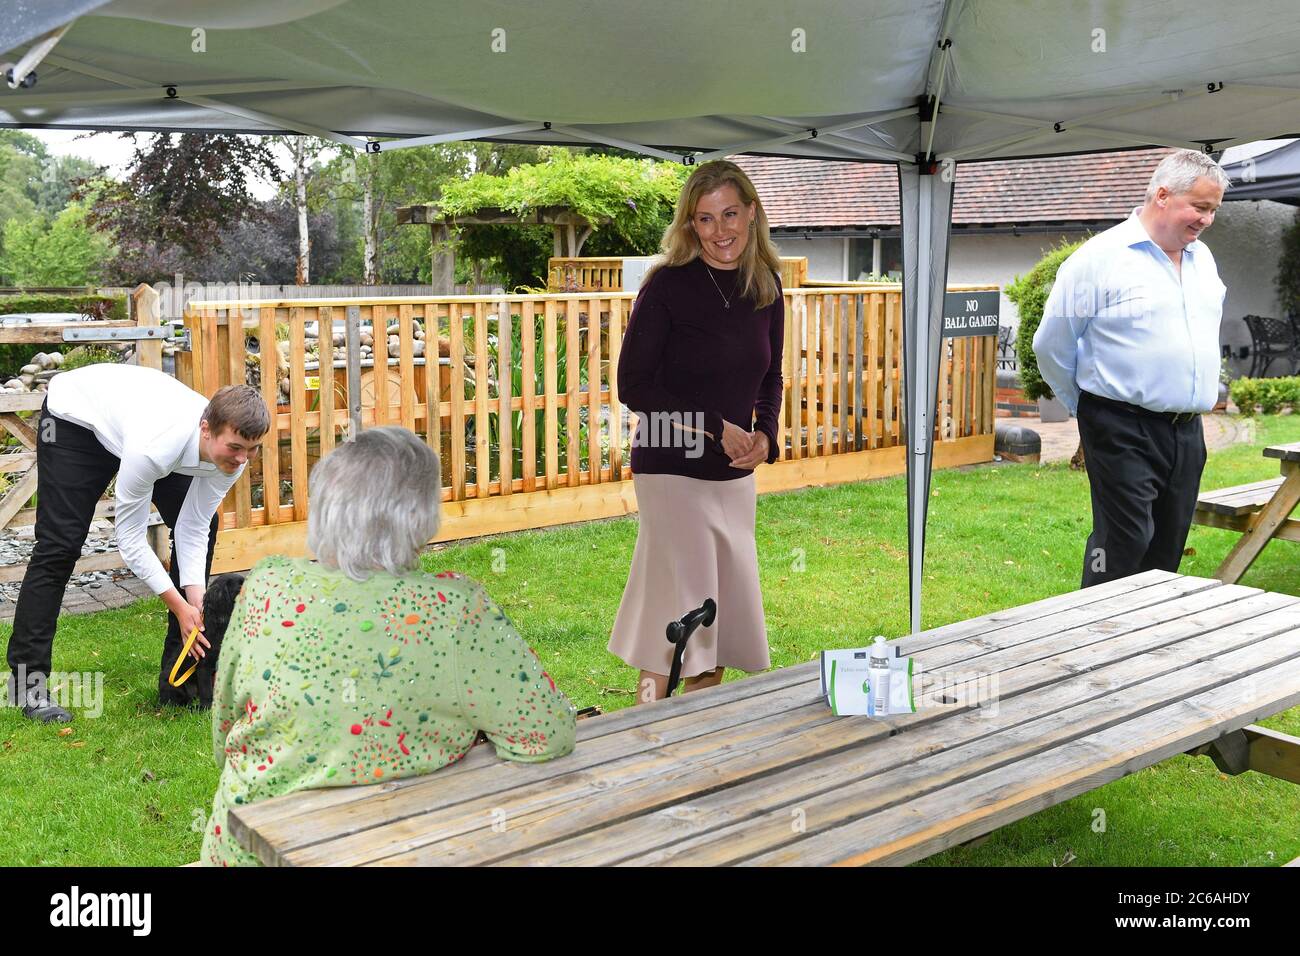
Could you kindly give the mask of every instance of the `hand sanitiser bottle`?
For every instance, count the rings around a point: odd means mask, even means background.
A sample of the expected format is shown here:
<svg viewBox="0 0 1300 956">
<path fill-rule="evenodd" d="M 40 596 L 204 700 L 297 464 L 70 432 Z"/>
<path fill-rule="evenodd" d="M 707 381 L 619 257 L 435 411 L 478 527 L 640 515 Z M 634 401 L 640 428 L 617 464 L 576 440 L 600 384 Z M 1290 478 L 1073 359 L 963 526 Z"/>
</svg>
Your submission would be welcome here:
<svg viewBox="0 0 1300 956">
<path fill-rule="evenodd" d="M 882 716 L 887 714 L 889 708 L 890 656 L 885 637 L 877 635 L 871 648 L 868 675 L 871 698 L 871 711 L 874 716 Z"/>
</svg>

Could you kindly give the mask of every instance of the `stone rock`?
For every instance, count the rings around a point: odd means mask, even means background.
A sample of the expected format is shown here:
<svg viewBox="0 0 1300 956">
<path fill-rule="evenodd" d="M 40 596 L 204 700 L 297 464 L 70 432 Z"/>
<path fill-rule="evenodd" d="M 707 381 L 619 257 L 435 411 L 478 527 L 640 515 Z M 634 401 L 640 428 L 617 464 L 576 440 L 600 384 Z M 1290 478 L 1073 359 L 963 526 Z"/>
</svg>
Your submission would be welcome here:
<svg viewBox="0 0 1300 956">
<path fill-rule="evenodd" d="M 423 330 L 417 328 L 414 332 L 414 336 L 415 340 L 419 341 L 425 339 L 425 334 Z"/>
<path fill-rule="evenodd" d="M 25 372 L 19 376 L 25 388 L 29 388 L 32 384 L 34 380 L 34 374 Z"/>
<path fill-rule="evenodd" d="M 360 336 L 360 344 L 364 347 L 373 347 L 374 339 L 370 332 L 362 332 Z"/>
<path fill-rule="evenodd" d="M 20 370 L 21 375 L 33 375 L 43 370 L 39 364 L 32 363 L 23 366 Z"/>
<path fill-rule="evenodd" d="M 65 356 L 60 352 L 56 351 L 48 354 L 55 367 L 61 367 L 65 361 Z"/>
<path fill-rule="evenodd" d="M 344 347 L 346 344 L 346 338 L 345 333 L 335 332 L 333 336 L 332 343 L 334 347 Z"/>
<path fill-rule="evenodd" d="M 23 382 L 17 378 L 12 378 L 5 382 L 4 387 L 7 389 L 24 389 L 25 387 Z"/>
<path fill-rule="evenodd" d="M 400 325 L 397 323 L 393 323 L 386 328 L 386 333 L 391 336 L 396 335 L 400 333 Z"/>
<path fill-rule="evenodd" d="M 413 356 L 417 358 L 424 356 L 425 344 L 422 340 L 417 339 L 413 344 Z"/>
<path fill-rule="evenodd" d="M 401 345 L 399 335 L 393 334 L 389 336 L 387 341 L 388 345 L 389 354 L 394 355 L 398 353 Z"/>
<path fill-rule="evenodd" d="M 995 427 L 995 452 L 1005 460 L 1021 462 L 1039 462 L 1041 457 L 1041 439 L 1037 432 L 1020 425 L 1001 422 L 996 422 Z"/>
<path fill-rule="evenodd" d="M 48 354 L 44 352 L 37 352 L 30 359 L 31 364 L 39 365 L 43 365 L 48 358 Z"/>
</svg>

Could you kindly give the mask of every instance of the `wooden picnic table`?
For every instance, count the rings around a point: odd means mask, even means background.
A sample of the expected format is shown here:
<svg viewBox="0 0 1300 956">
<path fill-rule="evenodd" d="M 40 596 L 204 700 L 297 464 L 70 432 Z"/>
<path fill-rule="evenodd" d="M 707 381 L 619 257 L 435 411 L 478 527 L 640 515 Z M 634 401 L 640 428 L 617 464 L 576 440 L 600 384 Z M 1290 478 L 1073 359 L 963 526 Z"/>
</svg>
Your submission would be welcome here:
<svg viewBox="0 0 1300 956">
<path fill-rule="evenodd" d="M 1178 754 L 1206 751 L 1225 772 L 1262 771 L 1300 783 L 1300 740 L 1252 726 L 1252 722 L 1300 704 L 1300 598 L 1155 570 L 939 628 L 891 643 L 914 658 L 921 701 L 954 676 L 981 674 L 995 683 L 996 699 L 979 705 L 971 683 L 941 691 L 947 702 L 883 720 L 833 716 L 820 695 L 818 662 L 789 667 L 698 692 L 581 721 L 574 753 L 541 765 L 500 761 L 490 747 L 476 746 L 463 761 L 423 777 L 369 786 L 314 790 L 231 810 L 228 826 L 237 840 L 269 865 L 561 864 L 901 864 L 910 863 Z"/>
<path fill-rule="evenodd" d="M 1194 518 L 1196 523 L 1240 532 L 1241 536 L 1215 573 L 1215 577 L 1226 583 L 1237 583 L 1271 539 L 1300 541 L 1300 522 L 1289 517 L 1300 500 L 1300 442 L 1266 447 L 1262 455 L 1280 460 L 1281 477 L 1221 489 L 1203 494 L 1199 497 Z"/>
</svg>

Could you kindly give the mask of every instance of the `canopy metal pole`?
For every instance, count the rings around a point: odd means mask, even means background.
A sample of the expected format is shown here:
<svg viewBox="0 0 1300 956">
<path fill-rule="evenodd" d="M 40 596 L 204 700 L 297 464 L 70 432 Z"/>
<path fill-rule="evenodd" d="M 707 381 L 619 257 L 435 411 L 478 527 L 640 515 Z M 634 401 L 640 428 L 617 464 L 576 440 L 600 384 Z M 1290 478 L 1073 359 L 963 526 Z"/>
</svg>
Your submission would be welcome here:
<svg viewBox="0 0 1300 956">
<path fill-rule="evenodd" d="M 346 310 L 346 350 L 347 354 L 346 371 L 349 416 L 350 422 L 348 440 L 355 440 L 361 429 L 361 375 L 360 360 L 361 356 L 360 329 L 360 306 L 349 306 Z"/>
</svg>

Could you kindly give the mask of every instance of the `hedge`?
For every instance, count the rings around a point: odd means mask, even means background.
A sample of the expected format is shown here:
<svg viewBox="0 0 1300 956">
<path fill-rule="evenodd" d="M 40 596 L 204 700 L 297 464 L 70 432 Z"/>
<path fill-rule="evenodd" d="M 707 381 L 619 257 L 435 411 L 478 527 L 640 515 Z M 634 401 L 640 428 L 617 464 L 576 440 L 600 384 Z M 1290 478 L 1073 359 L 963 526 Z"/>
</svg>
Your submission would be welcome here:
<svg viewBox="0 0 1300 956">
<path fill-rule="evenodd" d="M 81 313 L 87 309 L 98 307 L 102 303 L 109 303 L 104 319 L 123 321 L 128 318 L 127 296 L 123 295 L 109 296 L 95 294 L 28 293 L 0 295 L 0 316 L 13 314 L 34 313 Z M 58 346 L 33 344 L 0 344 L 0 381 L 16 376 L 20 368 L 29 363 L 32 356 L 41 351 L 48 351 Z"/>
<path fill-rule="evenodd" d="M 1300 412 L 1300 375 L 1291 377 L 1254 379 L 1245 377 L 1236 379 L 1229 386 L 1230 395 L 1242 414 L 1248 416 L 1254 415 L 1257 411 L 1267 414 L 1275 414 L 1289 406 L 1294 412 Z"/>
</svg>

